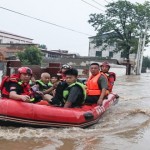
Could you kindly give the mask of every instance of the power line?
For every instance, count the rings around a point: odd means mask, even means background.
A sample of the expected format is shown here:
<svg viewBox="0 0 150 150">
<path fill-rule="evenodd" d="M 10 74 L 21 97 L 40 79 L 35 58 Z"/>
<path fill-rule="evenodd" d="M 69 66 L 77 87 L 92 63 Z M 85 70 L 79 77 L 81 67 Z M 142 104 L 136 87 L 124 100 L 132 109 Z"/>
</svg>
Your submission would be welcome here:
<svg viewBox="0 0 150 150">
<path fill-rule="evenodd" d="M 13 10 L 6 8 L 0 6 L 0 9 L 6 10 L 10 12 L 11 12 L 24 16 L 38 21 L 52 25 L 60 28 L 68 30 L 74 32 L 89 36 L 92 36 L 86 33 L 75 30 L 67 27 L 63 26 L 50 22 L 42 20 L 38 18 L 27 15 Z"/>
<path fill-rule="evenodd" d="M 111 3 L 106 0 L 105 1 L 105 2 L 109 3 Z"/>
<path fill-rule="evenodd" d="M 97 7 L 83 0 L 80 0 L 87 4 L 99 10 L 105 12 L 101 9 L 100 9 Z"/>
<path fill-rule="evenodd" d="M 105 2 L 110 3 L 109 1 L 105 0 Z M 113 2 L 114 2 L 114 0 L 110 0 Z"/>
<path fill-rule="evenodd" d="M 101 4 L 94 0 L 92 0 L 92 1 L 105 8 L 105 6 L 101 5 Z"/>
</svg>

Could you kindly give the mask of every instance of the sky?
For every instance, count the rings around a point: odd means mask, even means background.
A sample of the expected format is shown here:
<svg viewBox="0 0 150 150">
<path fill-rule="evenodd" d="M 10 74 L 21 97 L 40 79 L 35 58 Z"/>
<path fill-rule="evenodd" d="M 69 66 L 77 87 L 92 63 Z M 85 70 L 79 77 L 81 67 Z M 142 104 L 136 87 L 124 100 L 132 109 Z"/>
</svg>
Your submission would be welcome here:
<svg viewBox="0 0 150 150">
<path fill-rule="evenodd" d="M 89 15 L 92 13 L 102 13 L 106 8 L 102 6 L 108 5 L 108 2 L 112 2 L 112 0 L 95 0 L 99 4 L 95 3 L 94 0 L 5 0 L 0 0 L 0 7 L 4 7 L 36 18 L 55 24 L 81 32 L 85 33 L 87 34 L 82 34 L 61 28 L 29 18 L 20 15 L 1 9 L 0 10 L 0 30 L 6 31 L 12 33 L 34 39 L 33 42 L 40 44 L 45 44 L 49 50 L 59 50 L 57 49 L 65 50 L 69 50 L 70 53 L 78 53 L 82 56 L 88 56 L 89 41 L 88 37 L 93 36 L 96 34 L 93 27 L 88 23 Z M 134 3 L 135 2 L 142 3 L 146 0 L 129 0 Z M 150 52 L 147 51 L 143 54 L 150 55 Z M 89 3 L 95 7 L 86 4 Z"/>
</svg>

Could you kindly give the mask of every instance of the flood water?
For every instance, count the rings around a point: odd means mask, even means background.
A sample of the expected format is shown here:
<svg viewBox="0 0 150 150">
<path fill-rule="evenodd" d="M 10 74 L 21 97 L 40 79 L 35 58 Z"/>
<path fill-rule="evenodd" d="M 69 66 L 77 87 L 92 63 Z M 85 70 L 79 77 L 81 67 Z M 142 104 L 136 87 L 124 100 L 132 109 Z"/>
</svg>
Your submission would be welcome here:
<svg viewBox="0 0 150 150">
<path fill-rule="evenodd" d="M 150 93 L 149 91 L 150 73 L 140 75 L 138 76 L 133 75 L 129 76 L 118 76 L 117 80 L 115 84 L 114 91 L 120 95 L 119 103 L 111 107 L 102 117 L 99 122 L 95 125 L 85 129 L 75 128 L 56 128 L 42 129 L 26 128 L 0 127 L 0 150 L 15 150 L 19 149 L 24 150 L 126 150 L 149 150 L 150 148 L 149 141 L 150 143 Z"/>
</svg>

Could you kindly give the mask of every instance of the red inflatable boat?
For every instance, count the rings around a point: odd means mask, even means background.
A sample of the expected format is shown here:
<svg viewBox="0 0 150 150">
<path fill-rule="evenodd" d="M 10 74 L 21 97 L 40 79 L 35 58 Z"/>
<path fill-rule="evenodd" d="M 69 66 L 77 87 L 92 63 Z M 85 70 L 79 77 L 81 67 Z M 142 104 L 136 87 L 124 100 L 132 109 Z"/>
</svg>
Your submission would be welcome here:
<svg viewBox="0 0 150 150">
<path fill-rule="evenodd" d="M 94 124 L 97 123 L 101 116 L 112 104 L 117 102 L 118 99 L 116 94 L 108 94 L 108 99 L 104 100 L 103 104 L 102 106 L 92 105 L 85 105 L 80 108 L 63 108 L 51 106 L 28 103 L 27 103 L 19 101 L 7 99 L 1 99 L 0 102 L 0 126 L 22 126 L 43 127 L 80 127 L 84 128 Z"/>
</svg>

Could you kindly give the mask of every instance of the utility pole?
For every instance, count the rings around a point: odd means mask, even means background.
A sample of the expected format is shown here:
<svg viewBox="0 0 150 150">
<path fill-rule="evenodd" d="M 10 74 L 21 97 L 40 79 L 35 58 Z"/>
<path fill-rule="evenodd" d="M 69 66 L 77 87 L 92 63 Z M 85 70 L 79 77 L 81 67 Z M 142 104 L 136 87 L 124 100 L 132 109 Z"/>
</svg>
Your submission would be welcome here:
<svg viewBox="0 0 150 150">
<path fill-rule="evenodd" d="M 146 37 L 148 28 L 148 24 L 146 20 L 145 29 L 144 36 L 142 32 L 139 38 L 138 48 L 137 52 L 136 61 L 135 72 L 136 70 L 136 75 L 140 75 L 141 74 L 142 66 L 143 58 L 143 54 L 145 45 Z"/>
<path fill-rule="evenodd" d="M 148 24 L 146 20 L 145 28 L 144 37 L 143 38 L 143 42 L 141 52 L 140 66 L 139 70 L 141 74 L 143 60 L 143 54 L 145 45 L 146 37 L 148 29 Z"/>
<path fill-rule="evenodd" d="M 135 65 L 135 71 L 136 75 L 139 75 L 140 73 L 139 69 L 140 67 L 139 68 L 140 64 L 140 55 L 142 42 L 142 32 L 139 38 L 138 47 L 136 58 Z"/>
</svg>

